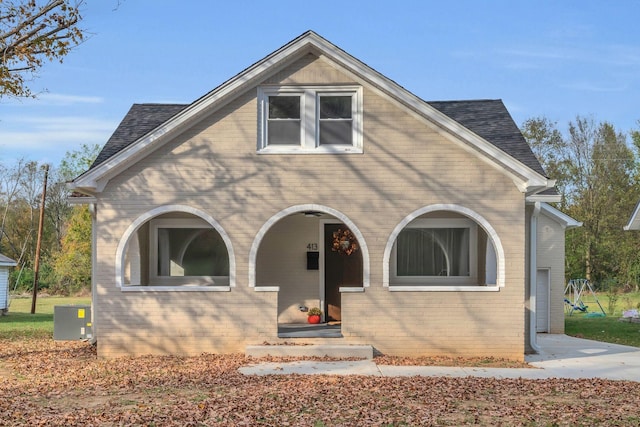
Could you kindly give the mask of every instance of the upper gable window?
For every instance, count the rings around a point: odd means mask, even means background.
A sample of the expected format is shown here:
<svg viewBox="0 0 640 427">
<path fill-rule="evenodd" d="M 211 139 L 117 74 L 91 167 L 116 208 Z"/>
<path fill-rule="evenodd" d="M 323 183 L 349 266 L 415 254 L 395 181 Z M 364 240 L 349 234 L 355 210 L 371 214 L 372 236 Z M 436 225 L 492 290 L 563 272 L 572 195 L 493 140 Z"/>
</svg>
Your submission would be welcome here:
<svg viewBox="0 0 640 427">
<path fill-rule="evenodd" d="M 259 121 L 260 127 L 258 149 L 260 153 L 362 153 L 362 88 L 354 86 L 324 87 L 308 87 L 287 86 L 283 87 L 259 87 Z"/>
</svg>

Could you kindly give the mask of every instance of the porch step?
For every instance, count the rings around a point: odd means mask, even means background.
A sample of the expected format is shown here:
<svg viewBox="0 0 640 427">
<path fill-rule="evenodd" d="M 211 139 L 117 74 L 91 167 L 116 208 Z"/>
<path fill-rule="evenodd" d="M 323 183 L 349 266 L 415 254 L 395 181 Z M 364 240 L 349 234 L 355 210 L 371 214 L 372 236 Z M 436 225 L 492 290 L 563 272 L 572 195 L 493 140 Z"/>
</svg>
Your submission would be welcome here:
<svg viewBox="0 0 640 427">
<path fill-rule="evenodd" d="M 246 357 L 253 357 L 257 358 L 270 356 L 275 357 L 321 357 L 344 358 L 373 359 L 373 347 L 369 345 L 348 345 L 326 344 L 319 345 L 250 345 L 246 346 L 245 353 Z"/>
</svg>

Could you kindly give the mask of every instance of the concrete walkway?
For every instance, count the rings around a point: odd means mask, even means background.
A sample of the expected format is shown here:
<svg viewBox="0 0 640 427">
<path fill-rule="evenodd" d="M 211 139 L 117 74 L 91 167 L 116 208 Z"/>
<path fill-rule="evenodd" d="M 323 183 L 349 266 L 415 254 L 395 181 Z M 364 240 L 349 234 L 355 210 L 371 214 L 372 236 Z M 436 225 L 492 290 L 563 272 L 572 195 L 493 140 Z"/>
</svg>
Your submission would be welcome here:
<svg viewBox="0 0 640 427">
<path fill-rule="evenodd" d="M 627 380 L 640 382 L 640 348 L 605 343 L 575 338 L 564 335 L 538 334 L 538 346 L 543 350 L 538 354 L 526 356 L 526 360 L 533 368 L 486 368 L 464 367 L 414 366 L 400 366 L 378 365 L 373 360 L 324 362 L 310 361 L 300 361 L 284 363 L 273 362 L 253 364 L 240 368 L 240 372 L 246 375 L 297 374 L 310 375 L 318 374 L 335 375 L 401 376 L 430 376 L 463 377 L 469 376 L 499 378 L 524 378 L 529 379 L 562 378 L 572 379 L 587 378 L 599 378 L 617 380 Z"/>
</svg>

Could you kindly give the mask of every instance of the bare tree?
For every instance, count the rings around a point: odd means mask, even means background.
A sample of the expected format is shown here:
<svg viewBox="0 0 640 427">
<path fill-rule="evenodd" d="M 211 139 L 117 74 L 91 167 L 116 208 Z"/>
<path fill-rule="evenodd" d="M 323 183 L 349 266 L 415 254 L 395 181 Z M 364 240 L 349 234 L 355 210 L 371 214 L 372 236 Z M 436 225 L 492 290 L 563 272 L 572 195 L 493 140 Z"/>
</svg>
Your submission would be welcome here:
<svg viewBox="0 0 640 427">
<path fill-rule="evenodd" d="M 26 84 L 46 61 L 58 60 L 61 62 L 71 49 L 78 45 L 84 38 L 83 32 L 77 25 L 81 19 L 80 10 L 83 0 L 49 0 L 45 1 L 27 0 L 0 0 L 0 98 L 4 96 L 24 97 L 34 95 Z"/>
</svg>

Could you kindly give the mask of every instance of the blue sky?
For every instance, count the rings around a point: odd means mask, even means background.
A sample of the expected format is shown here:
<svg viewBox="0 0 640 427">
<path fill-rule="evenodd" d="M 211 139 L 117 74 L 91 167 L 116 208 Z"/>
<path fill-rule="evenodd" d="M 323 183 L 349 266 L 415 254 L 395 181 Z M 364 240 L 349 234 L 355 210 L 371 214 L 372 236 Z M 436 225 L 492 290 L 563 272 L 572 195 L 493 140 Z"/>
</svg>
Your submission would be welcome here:
<svg viewBox="0 0 640 427">
<path fill-rule="evenodd" d="M 91 0 L 84 7 L 82 26 L 91 36 L 61 63 L 46 64 L 30 87 L 42 94 L 35 100 L 0 99 L 0 162 L 9 163 L 21 158 L 57 164 L 67 151 L 78 149 L 82 143 L 104 144 L 133 102 L 189 103 L 309 29 L 314 31 L 425 100 L 502 99 L 518 125 L 530 117 L 544 115 L 557 122 L 562 131 L 577 114 L 612 123 L 621 132 L 639 128 L 640 110 L 640 2 L 633 0 L 605 1 L 401 1 L 391 2 L 328 0 L 322 2 L 278 1 L 256 2 L 241 1 Z"/>
</svg>

